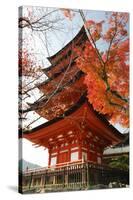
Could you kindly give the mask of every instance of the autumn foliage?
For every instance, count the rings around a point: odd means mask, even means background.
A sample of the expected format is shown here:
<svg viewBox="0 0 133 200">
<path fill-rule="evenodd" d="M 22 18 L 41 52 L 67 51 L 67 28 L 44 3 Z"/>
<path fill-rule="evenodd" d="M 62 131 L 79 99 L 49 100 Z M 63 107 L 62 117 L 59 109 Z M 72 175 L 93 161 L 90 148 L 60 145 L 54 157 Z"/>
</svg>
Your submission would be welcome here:
<svg viewBox="0 0 133 200">
<path fill-rule="evenodd" d="M 86 21 L 85 26 L 88 31 L 88 36 L 89 40 L 86 43 L 84 51 L 77 50 L 79 56 L 77 60 L 77 65 L 82 71 L 86 73 L 84 83 L 86 84 L 88 93 L 87 98 L 88 96 L 88 101 L 92 104 L 94 109 L 100 113 L 106 115 L 109 120 L 113 123 L 119 123 L 127 128 L 129 124 L 129 110 L 128 106 L 129 102 L 129 41 L 127 29 L 128 17 L 128 13 L 112 13 L 108 20 L 108 27 L 105 33 L 103 29 L 104 21 L 99 22 L 97 23 L 91 20 Z M 104 42 L 108 47 L 104 52 L 100 52 L 100 51 L 97 47 L 97 42 L 101 38 L 104 46 Z"/>
<path fill-rule="evenodd" d="M 78 58 L 76 60 L 77 67 L 78 67 L 85 73 L 85 77 L 84 82 L 87 87 L 87 96 L 89 103 L 91 103 L 94 109 L 98 112 L 105 115 L 108 120 L 113 124 L 118 123 L 125 127 L 129 127 L 129 46 L 128 23 L 128 13 L 108 12 L 108 21 L 107 19 L 97 22 L 93 20 L 86 20 L 83 11 L 78 11 L 83 20 L 86 31 L 87 32 L 88 40 L 85 44 L 84 50 L 80 48 L 72 49 L 78 54 Z M 37 67 L 37 62 L 34 56 L 30 55 L 32 54 L 27 51 L 28 47 L 27 44 L 25 48 L 19 50 L 19 69 L 21 76 L 33 77 L 38 76 L 38 72 L 40 71 L 40 67 Z M 66 18 L 72 21 L 75 15 L 73 11 L 69 9 L 60 9 Z M 24 18 L 22 24 L 22 19 L 20 24 L 22 28 L 26 27 L 30 27 L 28 20 Z M 35 30 L 38 29 L 33 21 L 31 28 Z M 35 22 L 39 23 L 42 18 L 41 18 Z M 99 40 L 103 44 L 99 46 Z"/>
<path fill-rule="evenodd" d="M 37 61 L 35 56 L 34 56 L 29 52 L 28 52 L 27 48 L 22 48 L 24 49 L 19 49 L 18 58 L 19 74 L 20 76 L 31 77 L 36 77 L 41 70 L 40 66 L 35 66 L 37 65 Z"/>
</svg>

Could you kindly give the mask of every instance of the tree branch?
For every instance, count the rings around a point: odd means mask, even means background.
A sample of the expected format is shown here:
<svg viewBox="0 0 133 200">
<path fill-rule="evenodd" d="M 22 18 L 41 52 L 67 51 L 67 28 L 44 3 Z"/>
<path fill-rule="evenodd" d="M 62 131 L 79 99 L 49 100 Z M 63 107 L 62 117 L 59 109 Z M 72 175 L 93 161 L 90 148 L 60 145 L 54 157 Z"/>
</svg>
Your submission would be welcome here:
<svg viewBox="0 0 133 200">
<path fill-rule="evenodd" d="M 97 48 L 96 44 L 91 34 L 90 30 L 86 28 L 85 23 L 86 25 L 86 20 L 84 14 L 82 10 L 79 10 L 79 12 L 84 23 L 85 30 L 86 30 L 89 41 L 90 41 L 91 38 L 91 41 L 94 46 L 98 57 L 100 62 L 101 62 L 102 66 L 104 66 L 104 62 L 98 49 Z M 89 37 L 90 37 L 90 38 L 89 39 Z"/>
</svg>

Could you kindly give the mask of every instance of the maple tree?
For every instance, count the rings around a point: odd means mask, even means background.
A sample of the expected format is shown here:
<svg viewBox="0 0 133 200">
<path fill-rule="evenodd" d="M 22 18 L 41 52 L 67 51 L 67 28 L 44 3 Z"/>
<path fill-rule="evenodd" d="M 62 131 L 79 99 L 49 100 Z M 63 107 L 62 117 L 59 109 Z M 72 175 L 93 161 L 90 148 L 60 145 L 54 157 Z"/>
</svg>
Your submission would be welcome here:
<svg viewBox="0 0 133 200">
<path fill-rule="evenodd" d="M 62 19 L 59 15 L 58 12 L 59 9 L 47 9 L 32 7 L 28 6 L 30 7 L 23 8 L 23 12 L 20 11 L 20 15 L 18 20 L 19 34 L 18 62 L 19 70 L 19 100 L 20 98 L 19 106 L 20 122 L 21 120 L 22 119 L 27 120 L 26 115 L 27 115 L 29 111 L 29 107 L 27 102 L 27 98 L 32 97 L 36 99 L 40 97 L 37 96 L 42 95 L 38 92 L 34 92 L 34 91 L 37 87 L 37 86 L 40 82 L 45 80 L 47 76 L 46 72 L 43 71 L 44 66 L 43 61 L 41 55 L 39 55 L 38 51 L 38 47 L 35 46 L 35 41 L 36 41 L 35 37 L 39 38 L 41 40 L 41 44 L 45 45 L 46 50 L 48 55 L 49 55 L 47 36 L 47 31 L 52 31 L 59 30 Z"/>
<path fill-rule="evenodd" d="M 104 21 L 98 22 L 98 23 L 92 20 L 85 21 L 83 17 L 85 27 L 87 31 L 89 40 L 86 43 L 84 51 L 80 50 L 81 49 L 76 50 L 79 56 L 76 62 L 78 67 L 86 74 L 84 82 L 87 87 L 88 96 L 88 101 L 92 104 L 94 109 L 100 113 L 105 114 L 109 120 L 113 123 L 118 123 L 123 126 L 128 127 L 129 123 L 129 107 L 128 109 L 129 103 L 129 39 L 127 29 L 128 17 L 128 13 L 119 13 L 113 12 L 110 16 L 108 20 L 108 26 L 107 31 L 104 32 L 103 27 Z M 103 52 L 99 52 L 101 51 L 97 48 L 97 41 L 100 39 L 108 45 L 108 49 Z"/>
<path fill-rule="evenodd" d="M 25 115 L 23 112 L 24 109 L 28 109 L 26 108 L 28 107 L 24 101 L 26 99 L 29 97 L 30 97 L 29 91 L 31 91 L 36 86 L 32 83 L 36 80 L 39 79 L 40 75 L 42 72 L 41 68 L 38 64 L 37 59 L 35 55 L 29 51 L 28 50 L 27 46 L 29 45 L 29 41 L 23 39 L 20 43 L 18 54 L 18 60 L 19 78 L 19 113 L 20 123 L 22 119 L 25 120 L 27 120 L 27 112 Z M 20 129 L 22 125 L 22 123 L 21 122 L 20 125 Z M 22 44 L 23 42 L 23 46 Z"/>
<path fill-rule="evenodd" d="M 20 48 L 18 55 L 19 53 L 18 57 L 19 61 L 18 59 L 19 65 L 18 63 L 19 67 L 19 72 L 20 76 L 35 77 L 37 76 L 37 72 L 39 72 L 41 70 L 39 66 L 34 67 L 36 64 L 35 56 L 30 55 L 30 54 L 26 48 L 25 47 L 22 51 Z"/>
<path fill-rule="evenodd" d="M 79 12 L 83 20 L 86 31 L 87 32 L 88 40 L 85 45 L 84 51 L 79 48 L 74 49 L 78 55 L 78 57 L 76 60 L 77 66 L 86 74 L 84 81 L 87 87 L 87 96 L 88 100 L 92 105 L 94 109 L 100 113 L 105 115 L 112 123 L 119 123 L 124 126 L 128 127 L 129 123 L 129 61 L 129 47 L 128 24 L 128 14 L 115 12 L 109 14 L 108 22 L 104 21 L 97 22 L 93 20 L 86 20 L 84 16 L 83 11 L 79 10 Z M 52 25 L 50 25 L 50 21 L 47 21 L 47 16 L 52 13 L 57 11 L 55 10 L 47 14 L 45 14 L 38 18 L 32 17 L 30 13 L 27 17 L 19 18 L 19 28 L 27 28 L 40 33 L 44 32 L 52 28 L 59 22 L 59 18 L 52 21 Z M 20 71 L 23 76 L 30 76 L 34 77 L 40 73 L 40 67 L 37 68 L 36 59 L 31 56 L 27 50 L 29 48 L 23 48 L 23 52 L 19 52 L 20 57 L 19 61 Z M 64 15 L 68 20 L 72 21 L 75 15 L 73 10 L 67 9 L 61 9 Z M 108 47 L 104 50 L 104 47 L 102 50 L 98 48 L 98 42 L 101 41 Z"/>
</svg>

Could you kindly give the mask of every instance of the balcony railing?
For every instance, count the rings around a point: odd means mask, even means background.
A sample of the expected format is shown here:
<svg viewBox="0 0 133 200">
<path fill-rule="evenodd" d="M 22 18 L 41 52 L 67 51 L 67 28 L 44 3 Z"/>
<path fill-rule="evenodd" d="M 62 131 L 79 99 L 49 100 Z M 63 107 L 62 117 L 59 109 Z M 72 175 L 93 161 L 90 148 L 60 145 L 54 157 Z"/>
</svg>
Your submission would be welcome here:
<svg viewBox="0 0 133 200">
<path fill-rule="evenodd" d="M 25 171 L 24 173 L 20 173 L 20 191 L 23 192 L 29 191 L 39 192 L 43 191 L 44 192 L 62 191 L 77 190 L 81 190 L 90 189 L 97 185 L 101 185 L 104 187 L 108 187 L 108 186 L 111 182 L 115 182 L 119 183 L 128 184 L 129 180 L 128 175 L 128 171 L 125 171 L 108 167 L 104 165 L 101 165 L 89 162 L 84 162 L 81 160 L 77 162 L 65 163 L 63 163 L 63 167 L 61 164 L 54 166 L 45 168 L 41 168 L 32 170 Z"/>
</svg>

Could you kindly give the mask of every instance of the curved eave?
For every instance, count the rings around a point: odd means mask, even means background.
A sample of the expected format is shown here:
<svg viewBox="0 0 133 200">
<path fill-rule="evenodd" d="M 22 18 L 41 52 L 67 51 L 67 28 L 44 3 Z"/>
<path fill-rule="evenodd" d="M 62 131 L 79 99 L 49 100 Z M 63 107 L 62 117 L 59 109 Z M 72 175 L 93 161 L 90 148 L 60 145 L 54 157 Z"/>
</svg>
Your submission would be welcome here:
<svg viewBox="0 0 133 200">
<path fill-rule="evenodd" d="M 70 86 L 72 84 L 76 82 L 76 80 L 78 80 L 85 74 L 81 71 L 78 71 L 76 75 L 75 74 L 74 78 L 70 79 L 69 82 L 68 82 L 60 88 L 55 92 L 54 91 L 54 95 L 58 94 L 59 93 L 63 91 L 61 90 L 64 90 L 66 86 Z M 29 106 L 32 107 L 36 106 L 37 105 L 38 107 L 38 104 L 42 103 L 48 100 L 48 98 L 45 98 L 41 100 L 32 104 L 28 103 Z M 48 95 L 49 96 L 51 96 L 53 92 Z"/>
<path fill-rule="evenodd" d="M 49 82 L 53 80 L 59 76 L 64 72 L 65 72 L 65 71 L 69 65 L 70 64 L 67 65 L 63 68 L 57 73 L 53 74 L 53 76 L 52 76 L 45 81 L 37 85 L 37 87 L 48 84 Z M 72 64 L 71 62 L 71 67 L 73 67 L 73 63 L 76 61 L 73 60 Z M 81 71 L 80 69 L 79 71 Z"/>
<path fill-rule="evenodd" d="M 86 98 L 86 92 L 74 106 L 73 106 L 62 115 L 39 126 L 29 131 L 23 132 L 23 133 L 22 137 L 27 138 L 31 137 L 34 133 L 36 135 L 40 131 L 42 131 L 43 134 L 45 129 L 47 130 L 47 133 L 51 127 L 54 130 L 55 125 L 57 127 L 59 127 L 59 124 L 63 124 L 59 122 L 61 122 L 61 120 L 65 120 L 65 116 L 66 117 L 70 115 L 72 115 L 73 116 L 75 112 L 78 112 L 78 110 L 84 103 L 88 106 L 90 112 L 92 112 L 95 116 L 96 121 L 103 127 L 103 130 L 108 129 L 104 132 L 108 134 L 108 136 L 106 134 L 105 137 L 110 137 L 113 138 L 109 140 L 115 140 L 115 143 L 118 143 L 124 139 L 124 135 L 122 134 L 111 125 L 106 119 L 103 115 L 99 114 L 95 111 L 94 110 L 91 104 L 87 103 L 87 105 L 86 102 L 88 102 Z M 96 128 L 98 132 L 99 130 L 99 128 L 97 128 L 97 123 L 95 126 L 95 130 Z M 93 126 L 94 128 L 94 125 Z"/>
<path fill-rule="evenodd" d="M 81 35 L 79 34 L 85 33 L 86 34 L 84 26 L 82 26 L 82 28 L 80 30 L 72 40 L 71 39 L 70 42 L 69 42 L 61 49 L 56 53 L 53 55 L 49 57 L 46 58 L 49 60 L 50 64 L 52 60 L 53 59 L 66 49 L 67 49 L 69 45 L 73 42 L 73 40 L 77 40 L 75 39 L 77 38 Z M 55 65 L 50 65 L 50 66 L 44 69 L 43 70 L 47 72 L 48 71 L 52 69 Z"/>
<path fill-rule="evenodd" d="M 92 111 L 93 109 L 93 112 L 97 118 L 101 121 L 101 124 L 102 122 L 104 126 L 108 127 L 108 129 L 111 133 L 112 132 L 113 135 L 117 138 L 118 138 L 119 142 L 118 140 L 118 143 L 122 141 L 124 138 L 123 134 L 122 134 L 112 125 L 111 125 L 104 115 L 100 114 L 96 111 L 94 109 L 92 105 L 87 101 L 88 106 Z M 97 124 L 96 125 L 97 127 Z"/>
<path fill-rule="evenodd" d="M 84 31 L 85 33 L 85 29 L 83 25 L 82 28 L 80 30 L 75 36 L 72 40 L 69 40 L 71 41 L 67 43 L 63 48 L 53 55 L 49 57 L 47 57 L 48 60 L 52 60 L 54 58 L 59 54 L 61 53 L 59 52 L 61 52 L 67 48 L 72 42 L 74 40 L 79 37 L 79 35 L 83 33 Z"/>
<path fill-rule="evenodd" d="M 130 133 L 125 133 L 127 134 L 123 134 L 124 140 L 117 144 L 118 145 L 113 146 L 113 148 L 122 147 L 129 146 L 130 141 L 129 134 Z"/>
<path fill-rule="evenodd" d="M 73 106 L 71 108 L 64 112 L 64 114 L 51 120 L 40 125 L 30 130 L 24 132 L 21 134 L 30 134 L 42 129 L 43 128 L 47 127 L 63 119 L 65 117 L 63 116 L 68 116 L 72 113 L 74 112 L 85 102 L 86 98 L 86 93 L 83 95 L 82 95 L 78 102 Z"/>
</svg>

